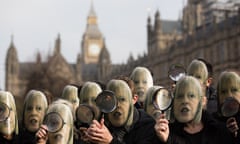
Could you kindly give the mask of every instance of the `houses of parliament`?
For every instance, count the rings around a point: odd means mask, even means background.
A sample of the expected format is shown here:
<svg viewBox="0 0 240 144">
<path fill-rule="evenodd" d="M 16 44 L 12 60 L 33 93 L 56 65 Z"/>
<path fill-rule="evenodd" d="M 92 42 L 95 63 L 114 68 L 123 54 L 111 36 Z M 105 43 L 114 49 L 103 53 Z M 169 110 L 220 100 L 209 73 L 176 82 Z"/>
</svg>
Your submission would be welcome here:
<svg viewBox="0 0 240 144">
<path fill-rule="evenodd" d="M 186 5 L 183 9 L 182 13 L 182 17 L 175 21 L 161 19 L 160 11 L 156 11 L 153 20 L 150 16 L 146 18 L 147 28 L 147 52 L 135 59 L 131 55 L 125 64 L 112 64 L 110 54 L 106 45 L 104 37 L 98 26 L 97 15 L 92 5 L 87 18 L 86 29 L 82 37 L 81 46 L 81 53 L 78 54 L 76 63 L 72 64 L 67 62 L 61 53 L 61 38 L 60 33 L 56 38 L 54 50 L 53 54 L 48 56 L 48 61 L 42 61 L 40 52 L 37 56 L 35 62 L 27 62 L 23 63 L 19 62 L 16 48 L 12 39 L 8 49 L 6 58 L 5 75 L 5 89 L 12 92 L 15 97 L 23 97 L 29 89 L 37 88 L 41 86 L 42 89 L 48 89 L 53 92 L 58 91 L 55 95 L 59 95 L 64 85 L 71 83 L 79 85 L 86 81 L 95 81 L 104 83 L 113 78 L 119 75 L 124 75 L 129 76 L 133 69 L 137 66 L 143 66 L 149 68 L 152 72 L 155 84 L 163 85 L 168 85 L 171 81 L 168 76 L 168 69 L 173 64 L 182 64 L 185 68 L 193 59 L 202 58 L 213 65 L 214 79 L 217 79 L 221 72 L 228 69 L 240 71 L 240 4 L 232 0 L 224 4 L 206 0 L 188 0 Z"/>
</svg>

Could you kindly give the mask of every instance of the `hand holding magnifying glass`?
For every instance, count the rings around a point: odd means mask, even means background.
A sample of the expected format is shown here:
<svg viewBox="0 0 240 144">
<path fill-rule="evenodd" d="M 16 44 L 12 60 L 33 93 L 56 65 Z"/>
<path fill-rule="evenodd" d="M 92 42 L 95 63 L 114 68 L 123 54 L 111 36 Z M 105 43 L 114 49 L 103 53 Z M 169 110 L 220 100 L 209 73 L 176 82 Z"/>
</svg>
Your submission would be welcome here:
<svg viewBox="0 0 240 144">
<path fill-rule="evenodd" d="M 227 97 L 221 106 L 221 112 L 222 116 L 226 117 L 227 118 L 226 125 L 227 123 L 227 128 L 229 129 L 231 133 L 233 133 L 236 138 L 237 136 L 237 135 L 239 128 L 235 117 L 239 111 L 239 103 L 235 98 L 231 97 Z"/>
</svg>

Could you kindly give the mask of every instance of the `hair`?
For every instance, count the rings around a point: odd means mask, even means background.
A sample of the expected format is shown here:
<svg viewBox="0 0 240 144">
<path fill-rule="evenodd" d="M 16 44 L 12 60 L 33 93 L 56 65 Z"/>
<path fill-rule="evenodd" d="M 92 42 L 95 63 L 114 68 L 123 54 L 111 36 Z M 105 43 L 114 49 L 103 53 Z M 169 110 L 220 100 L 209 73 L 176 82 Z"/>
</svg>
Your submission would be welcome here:
<svg viewBox="0 0 240 144">
<path fill-rule="evenodd" d="M 213 75 L 213 68 L 212 64 L 207 61 L 206 60 L 202 58 L 198 58 L 197 60 L 201 61 L 206 65 L 208 73 L 208 77 L 212 77 Z"/>
<path fill-rule="evenodd" d="M 132 97 L 133 96 L 135 95 L 135 91 L 134 88 L 135 90 L 133 79 L 132 81 L 129 77 L 122 75 L 118 76 L 114 79 L 122 80 L 127 83 L 132 93 Z"/>
</svg>

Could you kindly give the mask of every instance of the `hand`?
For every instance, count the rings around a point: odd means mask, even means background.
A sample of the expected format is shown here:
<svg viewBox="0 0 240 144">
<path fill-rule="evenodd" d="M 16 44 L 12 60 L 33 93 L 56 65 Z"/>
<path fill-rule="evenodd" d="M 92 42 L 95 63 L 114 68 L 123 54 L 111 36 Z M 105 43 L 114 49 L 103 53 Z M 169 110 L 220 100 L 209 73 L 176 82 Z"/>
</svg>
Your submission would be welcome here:
<svg viewBox="0 0 240 144">
<path fill-rule="evenodd" d="M 80 134 L 81 140 L 85 141 L 86 142 L 90 141 L 89 140 L 88 136 L 87 129 L 86 127 L 80 127 L 79 131 L 80 129 Z"/>
<path fill-rule="evenodd" d="M 48 135 L 48 129 L 46 125 L 41 125 L 35 136 L 37 139 L 37 144 L 46 144 L 47 143 Z"/>
<path fill-rule="evenodd" d="M 161 114 L 159 118 L 160 119 L 156 119 L 156 123 L 154 127 L 156 134 L 161 141 L 163 142 L 167 142 L 167 141 L 169 134 L 169 127 L 168 125 L 169 123 L 167 119 L 166 120 L 164 114 Z"/>
<path fill-rule="evenodd" d="M 226 126 L 230 132 L 234 134 L 234 137 L 237 137 L 237 133 L 239 129 L 236 119 L 233 117 L 232 117 L 228 119 L 226 123 Z"/>
<path fill-rule="evenodd" d="M 101 144 L 109 144 L 112 140 L 113 138 L 107 127 L 104 124 L 104 120 L 102 117 L 100 124 L 97 120 L 93 120 L 93 122 L 90 126 L 87 131 L 88 137 L 89 138 L 91 142 Z"/>
</svg>

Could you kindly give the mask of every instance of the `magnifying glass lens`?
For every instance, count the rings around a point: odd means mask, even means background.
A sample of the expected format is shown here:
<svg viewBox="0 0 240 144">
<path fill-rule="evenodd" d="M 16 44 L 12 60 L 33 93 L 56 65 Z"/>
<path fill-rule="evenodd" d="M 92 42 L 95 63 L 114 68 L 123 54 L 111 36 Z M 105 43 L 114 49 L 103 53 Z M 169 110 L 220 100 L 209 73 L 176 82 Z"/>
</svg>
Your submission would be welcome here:
<svg viewBox="0 0 240 144">
<path fill-rule="evenodd" d="M 61 127 L 62 129 L 64 123 L 62 117 L 57 113 L 50 113 L 47 115 L 46 116 L 43 123 L 47 125 L 48 129 L 48 131 L 54 133 L 60 130 L 61 130 Z"/>
<path fill-rule="evenodd" d="M 167 110 L 170 106 L 172 101 L 172 97 L 171 92 L 170 92 L 166 89 L 161 89 L 157 91 L 155 98 L 156 103 L 158 107 L 161 111 L 163 111 Z"/>
<path fill-rule="evenodd" d="M 5 121 L 9 116 L 10 111 L 7 105 L 2 103 L 0 103 L 0 122 Z"/>
<path fill-rule="evenodd" d="M 78 109 L 77 110 L 77 118 L 80 122 L 90 124 L 94 118 L 94 112 L 92 108 L 89 107 L 91 106 L 83 105 L 79 105 Z"/>
<path fill-rule="evenodd" d="M 113 92 L 109 91 L 102 91 L 104 92 L 100 93 L 96 99 L 96 103 L 99 108 L 102 112 L 107 113 L 111 112 L 115 109 L 117 104 L 117 100 Z"/>
<path fill-rule="evenodd" d="M 185 69 L 181 66 L 179 65 L 174 65 L 170 67 L 170 69 L 168 73 L 169 73 L 169 77 L 174 81 L 177 81 L 181 78 L 186 75 Z"/>
<path fill-rule="evenodd" d="M 237 100 L 231 97 L 230 97 L 226 98 L 226 99 L 222 105 L 221 110 L 223 116 L 226 117 L 231 117 L 238 113 L 239 109 L 239 104 Z"/>
</svg>

